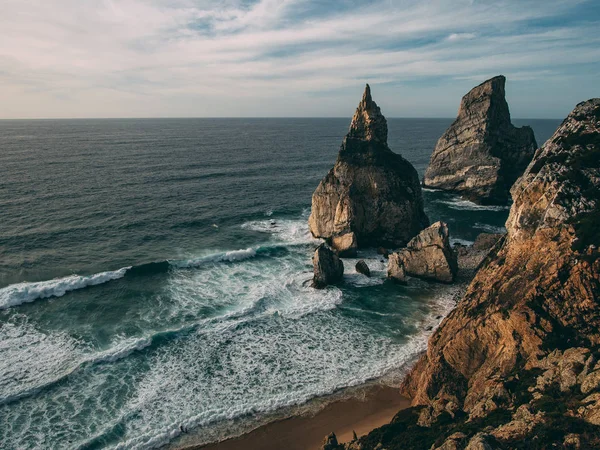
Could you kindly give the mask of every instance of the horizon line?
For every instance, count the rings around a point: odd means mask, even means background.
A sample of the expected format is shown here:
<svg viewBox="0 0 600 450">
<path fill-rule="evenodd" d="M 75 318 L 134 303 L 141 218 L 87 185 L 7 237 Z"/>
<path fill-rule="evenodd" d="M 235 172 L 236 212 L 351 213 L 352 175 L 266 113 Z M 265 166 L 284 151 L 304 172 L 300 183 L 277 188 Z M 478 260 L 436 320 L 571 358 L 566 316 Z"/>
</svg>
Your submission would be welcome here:
<svg viewBox="0 0 600 450">
<path fill-rule="evenodd" d="M 59 120 L 153 120 L 176 119 L 272 119 L 351 119 L 351 116 L 258 116 L 167 116 L 145 117 L 135 117 L 46 117 L 24 118 L 20 117 L 14 118 L 0 118 L 0 121 L 29 121 L 42 120 L 46 121 Z M 456 116 L 452 117 L 426 117 L 390 116 L 385 119 L 420 119 L 441 120 L 456 119 Z M 511 117 L 511 120 L 563 120 L 565 117 Z"/>
</svg>

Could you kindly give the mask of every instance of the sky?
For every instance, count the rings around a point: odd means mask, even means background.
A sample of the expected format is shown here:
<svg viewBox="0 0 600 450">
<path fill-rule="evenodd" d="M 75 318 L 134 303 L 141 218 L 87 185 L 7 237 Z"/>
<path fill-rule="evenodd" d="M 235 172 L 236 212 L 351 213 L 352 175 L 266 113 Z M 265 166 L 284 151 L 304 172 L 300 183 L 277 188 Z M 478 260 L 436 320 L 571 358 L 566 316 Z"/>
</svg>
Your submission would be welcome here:
<svg viewBox="0 0 600 450">
<path fill-rule="evenodd" d="M 351 117 L 367 82 L 371 85 L 373 97 L 387 117 L 455 117 L 461 98 L 470 88 L 499 73 L 507 76 L 507 99 L 514 118 L 564 118 L 578 102 L 600 96 L 600 0 L 440 0 L 436 1 L 388 0 L 361 1 L 347 0 L 170 0 L 0 0 L 0 118 L 176 117 Z"/>
</svg>

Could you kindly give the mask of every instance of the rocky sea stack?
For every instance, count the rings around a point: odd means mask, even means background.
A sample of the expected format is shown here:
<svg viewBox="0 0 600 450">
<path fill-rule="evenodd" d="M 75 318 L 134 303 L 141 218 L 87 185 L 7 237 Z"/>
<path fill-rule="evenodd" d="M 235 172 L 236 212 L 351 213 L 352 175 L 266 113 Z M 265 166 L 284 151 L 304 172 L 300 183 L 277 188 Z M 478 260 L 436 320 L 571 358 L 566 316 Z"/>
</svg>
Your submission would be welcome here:
<svg viewBox="0 0 600 450">
<path fill-rule="evenodd" d="M 560 448 L 583 449 L 600 448 L 600 99 L 593 99 L 578 105 L 536 155 L 512 190 L 513 204 L 506 224 L 507 232 L 493 247 L 461 300 L 430 338 L 427 353 L 422 356 L 403 383 L 402 391 L 413 399 L 413 407 L 397 414 L 391 423 L 344 447 L 355 449 L 475 449 Z"/>
<path fill-rule="evenodd" d="M 344 270 L 343 264 L 339 257 L 325 244 L 321 244 L 315 251 L 313 257 L 313 269 L 314 273 L 312 286 L 318 289 L 320 289 L 332 284 L 336 284 L 342 281 Z"/>
<path fill-rule="evenodd" d="M 505 77 L 500 75 L 486 81 L 473 89 L 462 98 L 457 118 L 438 141 L 433 153 L 423 181 L 424 186 L 459 193 L 468 199 L 481 204 L 506 204 L 509 198 L 509 192 L 512 185 L 523 172 L 532 158 L 537 147 L 533 131 L 530 127 L 517 128 L 512 125 L 508 105 L 505 98 Z"/>
<path fill-rule="evenodd" d="M 348 134 L 344 138 L 335 165 L 320 183 L 312 196 L 312 210 L 309 220 L 310 232 L 316 237 L 325 239 L 343 256 L 353 254 L 357 247 L 378 246 L 396 247 L 404 245 L 429 224 L 424 212 L 422 194 L 417 172 L 407 160 L 390 150 L 387 143 L 387 122 L 376 103 L 372 99 L 368 84 L 352 120 Z"/>
</svg>

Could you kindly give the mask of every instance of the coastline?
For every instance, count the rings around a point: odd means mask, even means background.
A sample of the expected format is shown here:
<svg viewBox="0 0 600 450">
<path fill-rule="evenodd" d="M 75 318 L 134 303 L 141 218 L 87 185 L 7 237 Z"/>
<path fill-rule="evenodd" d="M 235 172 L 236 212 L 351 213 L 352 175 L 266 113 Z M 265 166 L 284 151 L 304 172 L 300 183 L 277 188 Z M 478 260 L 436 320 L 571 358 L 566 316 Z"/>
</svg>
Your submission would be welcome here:
<svg viewBox="0 0 600 450">
<path fill-rule="evenodd" d="M 354 431 L 359 437 L 389 422 L 401 410 L 410 407 L 410 400 L 401 395 L 398 388 L 380 384 L 370 384 L 357 388 L 353 395 L 330 402 L 316 412 L 310 410 L 290 417 L 269 422 L 239 436 L 214 443 L 197 445 L 190 442 L 173 447 L 180 450 L 233 450 L 241 448 L 249 450 L 275 450 L 283 448 L 290 450 L 315 450 L 320 448 L 326 435 L 334 431 L 340 442 L 348 442 L 352 440 Z"/>
</svg>

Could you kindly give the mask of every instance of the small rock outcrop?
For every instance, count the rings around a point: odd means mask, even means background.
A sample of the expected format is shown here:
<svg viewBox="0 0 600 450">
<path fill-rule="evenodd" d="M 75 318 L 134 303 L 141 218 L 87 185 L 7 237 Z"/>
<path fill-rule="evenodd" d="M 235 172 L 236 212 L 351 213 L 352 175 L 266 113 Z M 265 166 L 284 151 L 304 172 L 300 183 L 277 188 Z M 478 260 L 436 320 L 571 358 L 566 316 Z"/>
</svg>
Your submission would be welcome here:
<svg viewBox="0 0 600 450">
<path fill-rule="evenodd" d="M 341 254 L 353 254 L 356 247 L 403 246 L 429 223 L 424 211 L 421 187 L 416 170 L 406 159 L 390 150 L 387 144 L 387 123 L 378 106 L 372 99 L 368 84 L 352 120 L 348 134 L 344 138 L 335 165 L 320 183 L 312 197 L 312 209 L 309 221 L 310 230 L 313 236 L 326 239 Z"/>
<path fill-rule="evenodd" d="M 338 449 L 339 444 L 336 436 L 333 432 L 326 436 L 323 442 L 322 450 L 334 450 Z"/>
<path fill-rule="evenodd" d="M 509 192 L 512 185 L 523 172 L 532 158 L 537 147 L 533 131 L 530 127 L 517 128 L 512 125 L 508 105 L 505 98 L 505 77 L 500 75 L 486 81 L 473 89 L 462 98 L 457 118 L 438 141 L 433 153 L 423 181 L 424 186 L 458 193 L 472 201 L 483 204 L 506 204 L 509 198 Z"/>
<path fill-rule="evenodd" d="M 402 259 L 400 257 L 399 253 L 391 253 L 388 258 L 388 265 L 387 276 L 392 280 L 401 283 L 406 283 L 406 273 Z"/>
<path fill-rule="evenodd" d="M 458 269 L 456 256 L 450 246 L 448 226 L 443 222 L 437 222 L 422 231 L 408 243 L 407 247 L 390 256 L 388 264 L 388 272 L 394 278 L 398 278 L 394 275 L 403 272 L 409 275 L 426 279 L 448 283 L 454 282 Z"/>
<path fill-rule="evenodd" d="M 319 289 L 334 284 L 341 282 L 343 278 L 344 268 L 342 262 L 332 249 L 325 244 L 321 244 L 315 251 L 313 258 L 313 264 L 314 274 L 312 286 Z"/>
<path fill-rule="evenodd" d="M 369 267 L 368 266 L 364 260 L 360 260 L 356 263 L 355 268 L 357 272 L 369 277 L 371 276 Z"/>
</svg>

